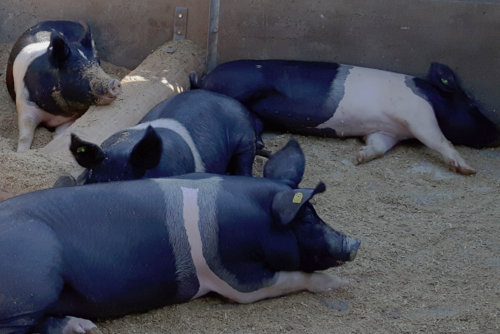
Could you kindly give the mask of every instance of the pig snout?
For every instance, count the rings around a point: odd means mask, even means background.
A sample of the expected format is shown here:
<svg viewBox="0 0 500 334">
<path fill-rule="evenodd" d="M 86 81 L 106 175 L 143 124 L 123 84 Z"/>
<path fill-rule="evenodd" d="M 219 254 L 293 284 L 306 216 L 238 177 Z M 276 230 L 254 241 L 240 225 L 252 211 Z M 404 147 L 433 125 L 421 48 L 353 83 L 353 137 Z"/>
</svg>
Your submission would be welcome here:
<svg viewBox="0 0 500 334">
<path fill-rule="evenodd" d="M 116 100 L 117 96 L 121 94 L 122 90 L 120 81 L 113 79 L 107 74 L 103 71 L 101 67 L 96 64 L 92 64 L 88 69 L 84 75 L 89 79 L 90 87 L 90 91 L 93 96 L 95 100 L 94 105 L 107 105 Z"/>
<path fill-rule="evenodd" d="M 330 246 L 330 253 L 340 262 L 353 261 L 355 258 L 361 242 L 357 239 L 334 232 L 335 233 L 328 233 L 327 237 L 327 241 Z"/>
<path fill-rule="evenodd" d="M 108 82 L 108 93 L 111 95 L 116 97 L 116 96 L 120 95 L 122 91 L 121 89 L 121 85 L 120 81 L 113 79 L 109 81 Z"/>
<path fill-rule="evenodd" d="M 361 243 L 359 240 L 346 236 L 345 235 L 342 245 L 342 253 L 349 257 L 344 260 L 347 261 L 352 261 L 356 258 L 357 252 Z"/>
<path fill-rule="evenodd" d="M 112 79 L 106 82 L 100 87 L 92 91 L 96 99 L 95 105 L 105 105 L 109 104 L 115 100 L 116 100 L 117 96 L 121 94 L 122 90 L 120 81 Z"/>
</svg>

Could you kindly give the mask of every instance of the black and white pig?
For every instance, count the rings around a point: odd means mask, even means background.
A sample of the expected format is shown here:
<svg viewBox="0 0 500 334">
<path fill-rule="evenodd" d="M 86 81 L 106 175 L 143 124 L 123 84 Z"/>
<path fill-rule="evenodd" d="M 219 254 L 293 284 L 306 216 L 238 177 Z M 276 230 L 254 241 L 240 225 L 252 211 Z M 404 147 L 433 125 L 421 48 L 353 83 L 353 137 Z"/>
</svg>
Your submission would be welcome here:
<svg viewBox="0 0 500 334">
<path fill-rule="evenodd" d="M 92 105 L 105 105 L 114 101 L 121 92 L 121 82 L 113 79 L 102 70 L 90 29 L 87 24 L 67 21 L 46 21 L 38 24 L 29 29 L 17 40 L 9 56 L 6 79 L 8 90 L 17 107 L 19 131 L 18 151 L 24 151 L 30 149 L 35 128 L 40 125 L 55 129 L 56 135 L 65 130 Z"/>
<path fill-rule="evenodd" d="M 70 149 L 78 164 L 89 169 L 85 183 L 91 183 L 173 176 L 196 172 L 201 172 L 252 176 L 252 167 L 255 155 L 255 135 L 251 113 L 239 102 L 222 94 L 201 90 L 195 90 L 178 94 L 156 105 L 140 122 L 137 126 L 117 132 L 103 142 L 101 146 L 84 141 L 72 133 Z"/>
<path fill-rule="evenodd" d="M 97 327 L 90 320 L 117 317 L 191 300 L 213 291 L 239 303 L 247 303 L 296 291 L 325 292 L 345 286 L 348 282 L 330 274 L 316 272 L 354 260 L 361 242 L 337 232 L 320 219 L 309 199 L 326 189 L 322 182 L 314 189 L 298 188 L 304 172 L 305 158 L 297 142 L 292 141 L 268 160 L 264 168 L 264 178 L 196 173 L 176 177 L 105 183 L 49 189 L 22 195 L 0 203 L 0 333 L 89 333 Z"/>
<path fill-rule="evenodd" d="M 406 139 L 415 138 L 442 155 L 450 169 L 463 174 L 472 174 L 476 171 L 469 166 L 451 144 L 475 147 L 495 146 L 499 144 L 500 132 L 498 126 L 483 115 L 473 101 L 464 93 L 454 72 L 447 66 L 433 62 L 426 80 L 407 75 L 367 68 L 332 63 L 273 60 L 240 60 L 219 65 L 199 82 L 194 72 L 190 75 L 193 86 L 225 94 L 242 102 L 266 124 L 299 134 L 345 137 L 363 136 L 366 144 L 356 156 L 355 163 L 360 164 L 381 156 L 398 142 Z"/>
</svg>

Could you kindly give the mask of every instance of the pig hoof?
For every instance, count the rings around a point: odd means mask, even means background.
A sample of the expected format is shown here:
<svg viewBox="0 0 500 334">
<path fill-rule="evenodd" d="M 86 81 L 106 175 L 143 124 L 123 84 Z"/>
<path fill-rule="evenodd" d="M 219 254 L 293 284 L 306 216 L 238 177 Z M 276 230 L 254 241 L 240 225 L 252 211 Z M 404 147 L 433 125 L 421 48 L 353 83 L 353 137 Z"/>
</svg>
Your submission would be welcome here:
<svg viewBox="0 0 500 334">
<path fill-rule="evenodd" d="M 66 325 L 61 334 L 102 334 L 95 324 L 88 320 L 73 317 L 69 317 L 69 320 Z"/>
<path fill-rule="evenodd" d="M 363 164 L 361 163 L 366 163 L 382 155 L 376 154 L 371 146 L 364 146 L 357 154 L 353 162 L 356 165 Z"/>
<path fill-rule="evenodd" d="M 313 273 L 311 277 L 310 286 L 309 291 L 317 293 L 322 292 L 327 292 L 335 289 L 339 289 L 349 284 L 349 281 L 341 279 L 339 277 L 322 273 Z"/>
<path fill-rule="evenodd" d="M 272 152 L 268 150 L 261 149 L 257 149 L 256 151 L 256 155 L 268 158 L 272 155 Z"/>
<path fill-rule="evenodd" d="M 458 171 L 461 174 L 465 175 L 469 175 L 476 174 L 476 170 L 471 167 L 467 165 L 465 166 L 459 166 Z"/>
<path fill-rule="evenodd" d="M 459 173 L 463 175 L 470 175 L 478 173 L 476 171 L 476 170 L 471 167 L 465 163 L 461 164 L 457 163 L 458 162 L 451 161 L 448 166 L 449 166 L 449 169 L 457 173 Z"/>
<path fill-rule="evenodd" d="M 75 180 L 72 176 L 68 175 L 65 175 L 61 176 L 57 179 L 52 188 L 67 187 L 76 185 L 76 181 Z"/>
<path fill-rule="evenodd" d="M 30 149 L 31 143 L 26 143 L 19 141 L 18 145 L 17 152 L 22 152 L 26 151 Z"/>
<path fill-rule="evenodd" d="M 358 152 L 352 161 L 353 164 L 357 166 L 358 165 L 362 164 L 362 163 L 366 162 L 364 156 L 362 152 L 360 152 L 362 151 Z"/>
<path fill-rule="evenodd" d="M 478 173 L 473 168 L 469 167 L 462 167 L 462 166 L 457 168 L 456 172 L 461 174 L 464 175 L 472 175 Z"/>
</svg>

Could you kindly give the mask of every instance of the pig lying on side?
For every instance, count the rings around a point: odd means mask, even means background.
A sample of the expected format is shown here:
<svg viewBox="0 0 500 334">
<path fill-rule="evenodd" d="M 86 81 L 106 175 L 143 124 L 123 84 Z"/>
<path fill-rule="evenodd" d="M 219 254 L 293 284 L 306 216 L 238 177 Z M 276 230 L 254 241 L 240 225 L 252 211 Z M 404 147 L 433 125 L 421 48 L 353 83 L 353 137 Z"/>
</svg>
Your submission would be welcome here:
<svg viewBox="0 0 500 334">
<path fill-rule="evenodd" d="M 103 142 L 101 146 L 86 142 L 73 134 L 70 149 L 77 162 L 82 166 L 89 169 L 85 183 L 103 182 L 172 176 L 196 172 L 203 172 L 252 176 L 252 167 L 255 154 L 255 136 L 251 114 L 241 103 L 229 97 L 209 91 L 195 90 L 176 95 L 158 104 L 145 116 L 137 126 L 117 132 Z"/>
<path fill-rule="evenodd" d="M 90 333 L 97 330 L 94 324 L 86 319 L 117 317 L 194 299 L 213 291 L 240 303 L 247 303 L 296 291 L 325 292 L 343 287 L 348 282 L 330 274 L 314 272 L 340 265 L 355 258 L 361 242 L 335 231 L 319 218 L 309 200 L 316 194 L 325 191 L 325 186 L 321 183 L 314 189 L 298 189 L 305 167 L 304 156 L 297 142 L 292 141 L 268 160 L 264 168 L 264 178 L 257 178 L 197 173 L 171 178 L 141 180 L 49 189 L 18 196 L 0 204 L 0 297 L 0 333 Z"/>
<path fill-rule="evenodd" d="M 57 135 L 68 127 L 92 105 L 105 105 L 111 103 L 121 92 L 121 86 L 120 82 L 109 77 L 101 68 L 89 27 L 84 23 L 78 23 L 67 21 L 46 21 L 36 25 L 29 29 L 17 40 L 9 56 L 6 79 L 8 90 L 17 107 L 19 131 L 18 151 L 24 151 L 30 149 L 35 129 L 39 124 L 55 129 Z"/>
<path fill-rule="evenodd" d="M 242 60 L 223 64 L 217 67 L 199 82 L 194 73 L 190 74 L 193 86 L 221 93 L 239 100 L 263 120 L 265 124 L 300 134 L 346 137 L 353 136 L 363 136 L 366 143 L 354 159 L 357 164 L 367 162 L 382 155 L 400 141 L 415 138 L 442 155 L 450 169 L 463 174 L 472 174 L 476 171 L 467 164 L 451 144 L 478 147 L 498 145 L 500 136 L 499 128 L 483 115 L 475 104 L 463 91 L 454 72 L 445 65 L 433 63 L 427 80 L 405 75 L 373 69 L 332 63 L 271 60 Z"/>
</svg>

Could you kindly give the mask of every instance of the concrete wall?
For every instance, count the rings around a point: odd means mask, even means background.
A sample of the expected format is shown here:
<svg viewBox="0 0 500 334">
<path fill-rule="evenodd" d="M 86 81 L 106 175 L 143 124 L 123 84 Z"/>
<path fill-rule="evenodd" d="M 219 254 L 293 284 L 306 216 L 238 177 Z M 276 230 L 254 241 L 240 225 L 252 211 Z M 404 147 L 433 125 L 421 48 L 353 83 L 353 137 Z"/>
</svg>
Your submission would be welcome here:
<svg viewBox="0 0 500 334">
<path fill-rule="evenodd" d="M 188 7 L 188 22 L 187 37 L 201 46 L 206 48 L 209 4 L 207 0 L 142 0 L 138 1 L 116 0 L 9 0 L 0 2 L 0 43 L 13 43 L 28 28 L 43 20 L 59 20 L 86 21 L 91 27 L 101 58 L 116 65 L 133 69 L 145 59 L 155 48 L 169 40 L 173 37 L 175 7 Z"/>
<path fill-rule="evenodd" d="M 272 58 L 330 61 L 382 69 L 419 76 L 425 76 L 431 62 L 436 61 L 446 64 L 456 71 L 462 80 L 462 84 L 485 106 L 489 116 L 500 123 L 500 117 L 497 112 L 500 108 L 500 40 L 498 36 L 500 29 L 500 1 L 375 0 L 222 0 L 221 4 L 219 30 L 218 63 L 245 58 L 267 59 Z"/>
<path fill-rule="evenodd" d="M 500 42 L 498 36 L 500 29 L 500 1 L 473 0 L 469 1 L 434 0 L 222 0 L 220 4 L 220 19 L 218 31 L 218 63 L 244 58 L 266 59 L 271 58 L 330 61 L 377 68 L 424 77 L 431 62 L 438 61 L 448 65 L 458 73 L 464 87 L 484 105 L 489 116 L 500 123 L 500 83 Z M 187 38 L 206 48 L 210 0 L 150 0 L 136 1 L 114 0 L 8 0 L 0 4 L 0 42 L 13 42 L 25 29 L 42 20 L 53 19 L 86 20 L 91 25 L 102 58 L 117 65 L 134 68 L 157 46 L 172 38 L 175 6 L 189 7 Z"/>
</svg>

